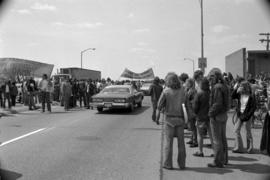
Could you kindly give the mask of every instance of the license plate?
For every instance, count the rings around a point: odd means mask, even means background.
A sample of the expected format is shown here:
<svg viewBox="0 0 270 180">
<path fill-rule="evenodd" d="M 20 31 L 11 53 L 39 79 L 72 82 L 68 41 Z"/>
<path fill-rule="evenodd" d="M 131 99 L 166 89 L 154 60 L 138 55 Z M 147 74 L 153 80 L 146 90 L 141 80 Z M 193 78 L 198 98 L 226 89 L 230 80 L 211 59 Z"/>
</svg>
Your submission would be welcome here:
<svg viewBox="0 0 270 180">
<path fill-rule="evenodd" d="M 112 104 L 110 103 L 105 103 L 104 106 L 110 108 L 108 107 L 112 107 Z"/>
</svg>

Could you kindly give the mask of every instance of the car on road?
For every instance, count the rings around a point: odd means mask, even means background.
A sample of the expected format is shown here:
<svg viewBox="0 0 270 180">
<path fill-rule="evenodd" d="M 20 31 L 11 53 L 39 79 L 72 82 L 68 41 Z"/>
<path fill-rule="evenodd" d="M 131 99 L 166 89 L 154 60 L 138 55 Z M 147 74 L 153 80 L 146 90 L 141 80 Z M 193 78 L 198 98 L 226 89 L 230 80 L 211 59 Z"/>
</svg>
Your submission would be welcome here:
<svg viewBox="0 0 270 180">
<path fill-rule="evenodd" d="M 146 96 L 149 96 L 150 94 L 150 87 L 152 83 L 145 83 L 140 87 L 140 91 L 144 93 L 143 94 Z"/>
<path fill-rule="evenodd" d="M 112 85 L 105 87 L 101 92 L 93 96 L 92 97 L 91 101 L 90 106 L 97 109 L 100 113 L 104 108 L 113 109 L 128 109 L 132 112 L 134 110 L 135 106 L 140 107 L 142 106 L 142 103 L 144 96 L 142 92 L 138 92 L 133 86 L 129 85 Z"/>
</svg>

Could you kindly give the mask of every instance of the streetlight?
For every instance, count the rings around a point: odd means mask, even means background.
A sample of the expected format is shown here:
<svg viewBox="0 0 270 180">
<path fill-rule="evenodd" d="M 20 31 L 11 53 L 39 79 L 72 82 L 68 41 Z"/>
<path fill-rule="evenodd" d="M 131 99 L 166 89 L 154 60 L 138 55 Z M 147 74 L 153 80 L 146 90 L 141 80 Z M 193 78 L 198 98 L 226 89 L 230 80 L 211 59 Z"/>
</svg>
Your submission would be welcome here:
<svg viewBox="0 0 270 180">
<path fill-rule="evenodd" d="M 193 64 L 193 75 L 194 73 L 195 68 L 194 65 L 194 60 L 189 58 L 184 58 L 184 60 L 188 60 L 192 62 Z"/>
<path fill-rule="evenodd" d="M 93 50 L 93 51 L 97 49 L 95 48 L 88 48 L 82 51 L 81 52 L 81 70 L 82 68 L 82 63 L 83 57 L 83 53 L 89 50 Z"/>
</svg>

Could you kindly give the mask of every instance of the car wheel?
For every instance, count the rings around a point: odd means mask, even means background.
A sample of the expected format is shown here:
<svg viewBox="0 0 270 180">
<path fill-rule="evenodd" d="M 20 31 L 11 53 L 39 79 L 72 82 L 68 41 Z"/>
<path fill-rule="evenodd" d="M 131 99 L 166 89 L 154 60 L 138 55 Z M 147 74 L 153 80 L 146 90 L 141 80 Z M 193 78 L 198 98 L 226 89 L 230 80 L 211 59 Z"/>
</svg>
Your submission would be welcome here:
<svg viewBox="0 0 270 180">
<path fill-rule="evenodd" d="M 138 107 L 142 107 L 142 100 L 138 103 L 137 104 Z"/>
<path fill-rule="evenodd" d="M 98 112 L 102 112 L 103 110 L 103 108 L 101 107 L 99 107 L 97 108 Z"/>
<path fill-rule="evenodd" d="M 134 109 L 134 103 L 135 102 L 131 103 L 130 108 L 129 106 L 129 110 L 131 113 Z"/>
</svg>

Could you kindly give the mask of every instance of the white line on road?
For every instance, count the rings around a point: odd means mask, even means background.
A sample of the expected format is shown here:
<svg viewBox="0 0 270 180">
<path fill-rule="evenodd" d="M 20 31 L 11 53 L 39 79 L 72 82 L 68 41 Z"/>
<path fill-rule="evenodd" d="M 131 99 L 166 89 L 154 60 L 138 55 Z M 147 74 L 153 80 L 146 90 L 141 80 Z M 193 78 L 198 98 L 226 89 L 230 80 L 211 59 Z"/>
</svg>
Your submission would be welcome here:
<svg viewBox="0 0 270 180">
<path fill-rule="evenodd" d="M 29 136 L 44 130 L 47 128 L 41 128 L 43 129 L 39 129 L 37 130 L 26 134 L 18 137 L 2 143 L 1 142 L 0 147 L 4 146 L 8 144 L 16 141 Z"/>
</svg>

